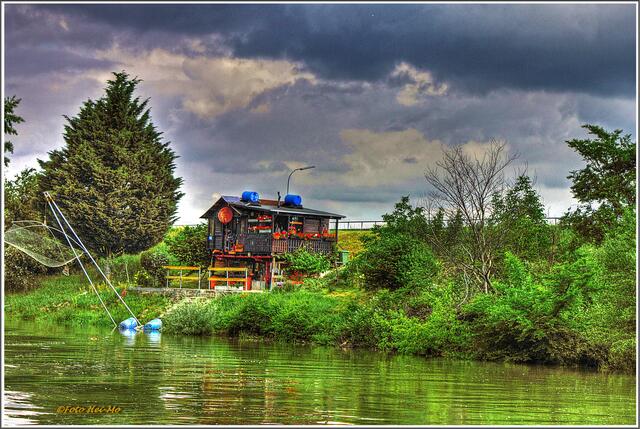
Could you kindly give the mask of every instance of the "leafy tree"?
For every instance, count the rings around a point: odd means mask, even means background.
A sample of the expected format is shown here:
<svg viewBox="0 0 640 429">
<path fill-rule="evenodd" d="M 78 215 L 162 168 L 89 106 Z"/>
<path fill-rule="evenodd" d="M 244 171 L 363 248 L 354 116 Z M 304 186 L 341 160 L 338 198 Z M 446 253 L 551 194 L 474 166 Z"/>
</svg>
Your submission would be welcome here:
<svg viewBox="0 0 640 429">
<path fill-rule="evenodd" d="M 39 185 L 42 191 L 49 191 L 87 246 L 101 256 L 109 257 L 120 252 L 135 253 L 147 249 L 159 242 L 175 219 L 177 203 L 183 194 L 178 191 L 183 179 L 174 177 L 176 156 L 167 142 L 162 142 L 161 135 L 151 121 L 148 99 L 142 101 L 133 94 L 140 80 L 136 78 L 130 79 L 126 72 L 119 72 L 108 82 L 105 95 L 96 101 L 87 100 L 76 117 L 68 118 L 64 134 L 65 144 L 63 148 L 50 152 L 48 161 L 39 161 L 44 173 Z"/>
<path fill-rule="evenodd" d="M 494 195 L 493 207 L 494 211 L 492 217 L 493 227 L 498 229 L 503 241 L 503 247 L 520 257 L 529 260 L 537 259 L 546 255 L 551 244 L 551 233 L 549 225 L 545 222 L 544 209 L 540 195 L 535 191 L 531 178 L 526 175 L 520 175 L 504 195 L 498 194 Z"/>
<path fill-rule="evenodd" d="M 24 122 L 24 119 L 16 114 L 15 111 L 21 100 L 15 96 L 9 97 L 5 97 L 4 102 L 4 134 L 9 135 L 18 135 L 17 131 L 13 125 Z M 13 153 L 14 148 L 12 142 L 8 140 L 5 140 L 4 148 L 4 152 Z M 8 166 L 10 160 L 5 154 L 4 165 Z"/>
<path fill-rule="evenodd" d="M 584 169 L 572 171 L 568 178 L 572 180 L 571 190 L 576 199 L 583 204 L 577 210 L 567 213 L 564 220 L 572 225 L 585 236 L 592 238 L 599 242 L 603 239 L 605 231 L 615 222 L 620 219 L 626 207 L 635 206 L 636 157 L 636 142 L 632 141 L 630 134 L 622 135 L 622 130 L 616 130 L 610 133 L 599 126 L 587 124 L 583 126 L 593 138 L 568 140 L 567 144 L 584 158 L 586 165 Z"/>
<path fill-rule="evenodd" d="M 377 233 L 382 232 L 386 233 L 399 232 L 412 235 L 419 238 L 425 238 L 427 229 L 427 220 L 423 207 L 414 207 L 410 202 L 409 195 L 402 196 L 400 201 L 394 205 L 394 212 L 382 215 L 385 226 L 376 226 L 373 231 Z"/>
<path fill-rule="evenodd" d="M 41 203 L 42 199 L 38 189 L 39 175 L 34 168 L 26 168 L 16 175 L 14 179 L 5 181 L 4 200 L 5 227 L 10 226 L 13 221 L 20 220 L 39 220 L 42 216 Z"/>
<path fill-rule="evenodd" d="M 210 253 L 207 249 L 206 243 L 207 225 L 203 223 L 193 227 L 187 225 L 175 232 L 170 233 L 165 239 L 169 251 L 180 263 L 194 266 L 207 267 L 210 262 Z"/>
</svg>

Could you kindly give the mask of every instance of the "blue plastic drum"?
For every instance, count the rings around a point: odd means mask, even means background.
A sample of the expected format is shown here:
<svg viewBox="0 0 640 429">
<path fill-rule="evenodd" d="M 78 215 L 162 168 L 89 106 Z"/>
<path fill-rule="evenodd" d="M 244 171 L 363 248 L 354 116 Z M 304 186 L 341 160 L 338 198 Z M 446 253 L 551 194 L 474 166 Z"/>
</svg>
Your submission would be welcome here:
<svg viewBox="0 0 640 429">
<path fill-rule="evenodd" d="M 284 201 L 285 205 L 294 206 L 301 206 L 302 204 L 302 200 L 301 196 L 292 194 L 287 194 L 284 199 Z"/>
<path fill-rule="evenodd" d="M 147 331 L 159 331 L 162 327 L 162 323 L 161 319 L 153 319 L 144 325 L 144 330 Z"/>
<path fill-rule="evenodd" d="M 244 191 L 241 196 L 241 200 L 247 202 L 254 203 L 258 203 L 259 201 L 259 194 L 256 192 L 248 191 Z"/>
<path fill-rule="evenodd" d="M 119 324 L 119 328 L 122 329 L 135 329 L 137 326 L 137 322 L 135 318 L 131 317 L 123 321 Z"/>
</svg>

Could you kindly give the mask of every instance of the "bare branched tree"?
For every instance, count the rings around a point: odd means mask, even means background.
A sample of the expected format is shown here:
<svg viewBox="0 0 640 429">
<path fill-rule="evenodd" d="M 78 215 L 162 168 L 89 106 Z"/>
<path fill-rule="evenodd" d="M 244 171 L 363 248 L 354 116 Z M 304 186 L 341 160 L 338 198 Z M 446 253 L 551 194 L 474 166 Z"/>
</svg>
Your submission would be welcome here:
<svg viewBox="0 0 640 429">
<path fill-rule="evenodd" d="M 435 168 L 429 168 L 424 176 L 434 190 L 430 195 L 451 218 L 457 210 L 461 213 L 465 224 L 469 228 L 471 240 L 461 245 L 464 259 L 456 258 L 462 269 L 465 276 L 472 275 L 478 282 L 484 292 L 492 290 L 491 278 L 494 270 L 494 253 L 496 238 L 488 224 L 491 213 L 492 197 L 497 193 L 502 193 L 506 185 L 505 170 L 517 157 L 517 155 L 507 155 L 505 142 L 492 140 L 491 144 L 481 158 L 470 156 L 459 146 L 445 150 L 443 159 L 437 163 Z M 446 253 L 446 246 L 442 248 Z"/>
</svg>

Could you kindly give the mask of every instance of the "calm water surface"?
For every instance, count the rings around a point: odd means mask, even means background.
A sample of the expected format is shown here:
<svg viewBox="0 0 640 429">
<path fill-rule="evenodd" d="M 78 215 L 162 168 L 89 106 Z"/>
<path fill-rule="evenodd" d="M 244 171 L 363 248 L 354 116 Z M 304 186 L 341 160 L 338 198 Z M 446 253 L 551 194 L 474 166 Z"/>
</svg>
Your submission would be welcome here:
<svg viewBox="0 0 640 429">
<path fill-rule="evenodd" d="M 635 424 L 635 377 L 537 366 L 453 361 L 406 356 L 392 356 L 369 351 L 298 346 L 209 338 L 199 338 L 140 333 L 133 336 L 125 336 L 116 331 L 78 329 L 10 322 L 5 327 L 5 424 L 255 424 L 259 423 L 300 424 L 619 424 Z M 59 406 L 118 406 L 121 412 L 113 414 L 57 414 Z"/>
</svg>

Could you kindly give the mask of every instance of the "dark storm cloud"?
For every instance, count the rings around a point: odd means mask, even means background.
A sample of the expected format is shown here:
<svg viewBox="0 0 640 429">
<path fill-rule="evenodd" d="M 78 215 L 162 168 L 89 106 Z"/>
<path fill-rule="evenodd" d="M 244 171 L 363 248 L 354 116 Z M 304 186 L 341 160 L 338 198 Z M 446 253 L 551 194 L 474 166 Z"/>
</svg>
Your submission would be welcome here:
<svg viewBox="0 0 640 429">
<path fill-rule="evenodd" d="M 192 223 L 207 208 L 214 192 L 236 194 L 250 188 L 269 198 L 285 188 L 290 167 L 311 163 L 318 167 L 293 177 L 292 191 L 304 196 L 306 205 L 361 218 L 375 218 L 391 209 L 401 195 L 424 196 L 428 190 L 422 173 L 436 151 L 425 153 L 418 137 L 415 151 L 403 151 L 392 166 L 364 171 L 389 154 L 375 145 L 353 145 L 343 133 L 346 129 L 374 140 L 394 136 L 418 136 L 450 146 L 499 138 L 507 141 L 511 150 L 520 154 L 519 167 L 526 164 L 546 199 L 558 215 L 569 206 L 568 171 L 582 167 L 582 160 L 563 142 L 586 135 L 579 125 L 588 122 L 632 132 L 635 128 L 635 8 L 627 5 L 119 5 L 5 5 L 6 92 L 23 98 L 19 111 L 27 121 L 20 126 L 10 167 L 11 175 L 62 144 L 63 115 L 74 116 L 85 99 L 100 97 L 110 71 L 125 68 L 143 79 L 137 95 L 151 98 L 153 120 L 179 156 L 177 174 L 185 178 L 185 197 L 180 204 L 181 223 Z M 278 83 L 266 86 L 231 108 L 200 115 L 185 104 L 186 100 L 209 98 L 236 98 L 245 93 L 224 90 L 250 85 L 249 80 L 235 80 L 218 70 L 213 79 L 204 79 L 216 71 L 213 60 L 227 58 L 235 67 L 242 58 L 265 60 L 284 59 L 298 61 L 308 78 L 294 82 L 268 75 Z M 435 95 L 416 94 L 415 104 L 403 105 L 397 97 L 404 88 L 423 85 L 415 74 L 429 70 L 436 85 L 447 83 L 450 91 Z M 201 58 L 202 68 L 188 67 L 184 63 Z M 402 61 L 418 68 L 408 67 L 396 68 Z M 189 74 L 194 68 L 204 73 Z"/>
<path fill-rule="evenodd" d="M 160 31 L 178 34 L 200 35 L 220 33 L 237 56 L 286 58 L 302 62 L 319 76 L 329 79 L 376 81 L 385 78 L 398 62 L 404 61 L 433 72 L 437 79 L 451 82 L 453 90 L 482 93 L 502 87 L 559 91 L 570 91 L 631 97 L 635 96 L 635 5 L 580 5 L 193 5 L 187 8 L 180 5 L 106 5 L 46 6 L 51 10 L 108 24 L 121 29 L 135 28 L 138 33 Z"/>
<path fill-rule="evenodd" d="M 76 72 L 88 69 L 105 68 L 117 69 L 117 64 L 111 61 L 95 59 L 63 50 L 53 49 L 37 49 L 31 49 L 28 56 L 21 50 L 8 50 L 5 56 L 6 68 L 6 73 L 13 75 L 31 75 L 44 74 L 52 72 Z M 38 61 L 33 61 L 30 55 L 37 55 Z"/>
</svg>

